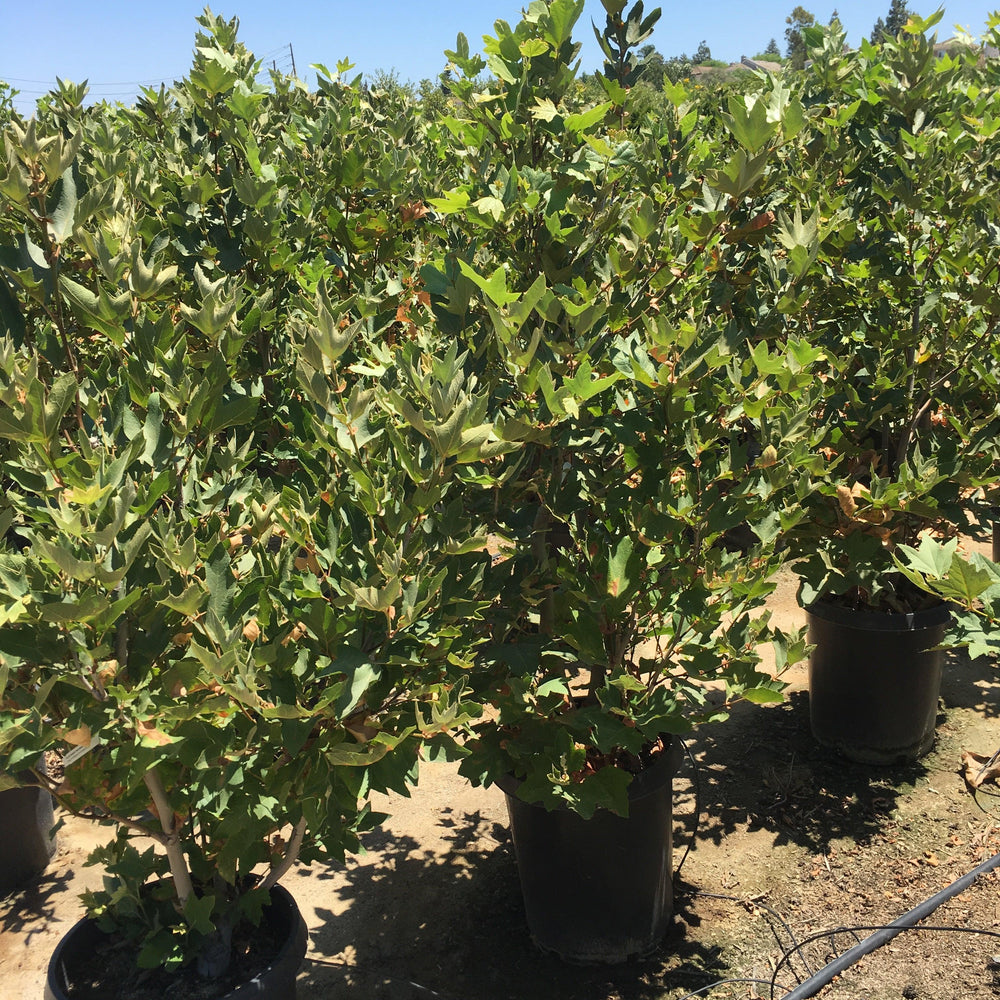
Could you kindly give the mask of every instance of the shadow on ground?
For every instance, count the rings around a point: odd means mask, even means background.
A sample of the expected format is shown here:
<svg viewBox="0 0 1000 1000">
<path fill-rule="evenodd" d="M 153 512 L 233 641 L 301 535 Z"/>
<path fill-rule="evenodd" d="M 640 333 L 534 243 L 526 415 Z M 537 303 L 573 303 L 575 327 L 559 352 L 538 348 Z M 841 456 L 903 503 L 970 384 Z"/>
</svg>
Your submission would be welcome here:
<svg viewBox="0 0 1000 1000">
<path fill-rule="evenodd" d="M 855 764 L 817 744 L 810 731 L 807 692 L 793 692 L 785 704 L 768 708 L 747 704 L 736 705 L 728 723 L 701 728 L 688 746 L 698 765 L 694 767 L 688 757 L 678 776 L 678 788 L 689 782 L 692 798 L 696 787 L 700 808 L 697 838 L 718 844 L 739 830 L 763 830 L 772 834 L 774 846 L 793 844 L 817 854 L 827 854 L 832 843 L 845 838 L 863 845 L 880 832 L 900 799 L 928 769 L 921 763 L 881 768 Z"/>
<path fill-rule="evenodd" d="M 0 901 L 0 934 L 18 934 L 28 946 L 35 935 L 44 934 L 47 929 L 47 924 L 55 918 L 56 908 L 61 896 L 69 891 L 69 884 L 74 876 L 73 870 L 58 874 L 47 872 L 28 881 L 18 890 Z"/>
<path fill-rule="evenodd" d="M 986 657 L 971 660 L 964 651 L 951 651 L 946 653 L 941 695 L 946 708 L 962 708 L 974 710 L 985 719 L 1000 719 L 1000 668 Z"/>
<path fill-rule="evenodd" d="M 972 661 L 961 651 L 946 654 L 935 750 L 920 762 L 884 767 L 856 764 L 817 744 L 810 731 L 808 692 L 795 690 L 782 705 L 765 707 L 744 703 L 735 706 L 727 723 L 702 727 L 692 738 L 677 781 L 678 791 L 687 790 L 687 812 L 693 812 L 695 795 L 700 806 L 697 840 L 720 844 L 725 837 L 741 829 L 769 831 L 776 847 L 791 843 L 817 854 L 826 854 L 834 841 L 847 839 L 864 846 L 880 832 L 900 801 L 935 767 L 941 769 L 940 756 L 946 757 L 945 769 L 958 768 L 959 752 L 949 720 L 953 709 L 969 709 L 986 719 L 1000 718 L 1000 677 L 995 666 L 985 659 Z"/>
<path fill-rule="evenodd" d="M 610 967 L 574 966 L 540 952 L 532 943 L 526 928 L 516 870 L 506 829 L 473 813 L 458 814 L 445 809 L 440 820 L 452 849 L 442 855 L 423 850 L 415 840 L 378 831 L 367 839 L 368 850 L 379 855 L 374 864 L 351 865 L 338 873 L 339 895 L 348 908 L 341 916 L 318 909 L 325 923 L 313 931 L 305 970 L 299 981 L 302 996 L 348 994 L 386 1000 L 614 1000 L 656 1000 L 673 988 L 697 989 L 722 977 L 718 951 L 690 938 L 681 903 L 676 921 L 659 952 L 647 959 Z"/>
<path fill-rule="evenodd" d="M 653 1000 L 703 988 L 731 974 L 732 954 L 708 943 L 699 915 L 735 920 L 741 900 L 718 903 L 718 915 L 694 892 L 718 888 L 710 876 L 705 885 L 685 884 L 677 899 L 674 925 L 658 953 L 645 960 L 614 967 L 577 967 L 541 953 L 530 941 L 507 826 L 479 812 L 444 806 L 437 815 L 438 844 L 381 829 L 366 838 L 369 859 L 328 873 L 336 885 L 339 915 L 320 907 L 301 984 L 302 996 L 355 995 L 387 1000 Z M 945 724 L 953 707 L 968 708 L 997 717 L 1000 685 L 992 666 L 952 655 L 946 671 L 937 749 L 922 762 L 883 768 L 854 764 L 817 744 L 810 731 L 807 692 L 797 690 L 780 706 L 736 705 L 729 723 L 698 729 L 675 780 L 675 866 L 691 839 L 697 786 L 698 814 L 696 842 L 704 848 L 732 846 L 728 838 L 755 833 L 775 848 L 788 847 L 823 856 L 845 841 L 865 847 L 877 842 L 901 804 L 928 775 L 955 755 L 958 735 Z"/>
</svg>

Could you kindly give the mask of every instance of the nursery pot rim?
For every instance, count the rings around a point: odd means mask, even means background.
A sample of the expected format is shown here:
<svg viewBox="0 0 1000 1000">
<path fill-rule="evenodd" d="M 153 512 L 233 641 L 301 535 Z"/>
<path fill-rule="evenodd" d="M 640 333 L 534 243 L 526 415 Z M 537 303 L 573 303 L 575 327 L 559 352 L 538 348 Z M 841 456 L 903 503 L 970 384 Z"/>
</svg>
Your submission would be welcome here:
<svg viewBox="0 0 1000 1000">
<path fill-rule="evenodd" d="M 821 598 L 804 608 L 807 614 L 833 624 L 874 632 L 908 632 L 931 628 L 949 624 L 952 618 L 951 605 L 946 601 L 916 612 L 884 612 L 868 608 L 852 609 Z"/>
<path fill-rule="evenodd" d="M 286 912 L 288 926 L 285 941 L 267 965 L 253 977 L 237 984 L 218 999 L 225 1000 L 256 984 L 262 994 L 265 988 L 262 981 L 273 971 L 295 960 L 294 978 L 304 959 L 308 944 L 308 930 L 294 897 L 283 885 L 275 884 L 269 890 L 271 897 L 271 906 L 277 906 Z M 73 1000 L 65 985 L 65 975 L 60 975 L 65 951 L 74 945 L 81 934 L 105 938 L 111 936 L 100 930 L 92 917 L 86 916 L 76 922 L 60 937 L 50 957 L 46 972 L 45 991 L 45 1000 Z"/>
<path fill-rule="evenodd" d="M 664 734 L 660 737 L 664 745 L 662 750 L 652 759 L 651 763 L 632 775 L 632 779 L 626 790 L 629 803 L 635 803 L 659 791 L 667 777 L 672 778 L 678 770 L 680 743 L 677 738 L 669 734 Z M 509 772 L 498 777 L 494 782 L 501 791 L 522 801 L 527 802 L 518 795 L 518 791 L 524 780 Z M 569 806 L 560 805 L 555 808 L 573 811 Z M 541 805 L 539 802 L 526 803 L 534 806 Z M 598 812 L 606 810 L 599 806 Z"/>
</svg>

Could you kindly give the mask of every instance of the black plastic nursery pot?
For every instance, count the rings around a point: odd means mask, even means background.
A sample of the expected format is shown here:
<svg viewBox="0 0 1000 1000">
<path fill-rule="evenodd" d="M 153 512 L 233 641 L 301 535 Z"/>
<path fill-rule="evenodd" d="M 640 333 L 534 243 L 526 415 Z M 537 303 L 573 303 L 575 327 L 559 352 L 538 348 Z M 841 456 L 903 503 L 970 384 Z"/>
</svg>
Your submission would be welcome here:
<svg viewBox="0 0 1000 1000">
<path fill-rule="evenodd" d="M 857 611 L 826 603 L 816 603 L 807 610 L 808 642 L 815 645 L 809 660 L 809 696 L 812 733 L 819 742 L 860 763 L 891 765 L 915 760 L 927 753 L 933 745 L 943 666 L 943 651 L 932 648 L 942 643 L 951 616 L 945 605 L 910 614 L 888 614 L 872 611 Z"/>
<path fill-rule="evenodd" d="M 675 743 L 657 756 L 653 764 L 635 777 L 629 787 L 629 814 L 627 818 L 600 809 L 588 820 L 564 808 L 550 811 L 516 797 L 516 778 L 499 783 L 505 794 L 529 930 L 537 946 L 567 961 L 585 963 L 617 963 L 652 952 L 666 933 L 673 911 L 672 878 L 672 781 L 676 766 Z"/>
<path fill-rule="evenodd" d="M 294 1000 L 296 993 L 295 982 L 307 948 L 307 929 L 293 897 L 280 885 L 270 889 L 271 902 L 264 912 L 264 920 L 270 923 L 281 936 L 284 942 L 279 952 L 269 966 L 252 979 L 230 990 L 220 1000 Z M 107 941 L 107 935 L 88 917 L 75 924 L 59 942 L 49 962 L 43 1000 L 74 1000 L 79 994 L 73 991 L 74 973 L 80 962 Z M 108 996 L 119 995 L 108 991 Z"/>
<path fill-rule="evenodd" d="M 54 852 L 56 843 L 52 830 L 54 825 L 52 796 L 41 788 L 23 787 L 0 791 L 0 891 L 9 891 L 45 869 Z"/>
</svg>

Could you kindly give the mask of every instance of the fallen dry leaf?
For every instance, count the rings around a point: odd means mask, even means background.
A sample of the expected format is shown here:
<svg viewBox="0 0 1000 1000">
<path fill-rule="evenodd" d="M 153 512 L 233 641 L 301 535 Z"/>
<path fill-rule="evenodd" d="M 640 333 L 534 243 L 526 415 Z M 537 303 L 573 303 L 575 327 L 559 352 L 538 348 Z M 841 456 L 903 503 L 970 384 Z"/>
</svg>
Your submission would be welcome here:
<svg viewBox="0 0 1000 1000">
<path fill-rule="evenodd" d="M 989 756 L 976 753 L 965 749 L 962 753 L 962 773 L 968 787 L 973 791 L 988 782 L 999 783 L 1000 775 L 1000 761 L 997 754 Z"/>
</svg>

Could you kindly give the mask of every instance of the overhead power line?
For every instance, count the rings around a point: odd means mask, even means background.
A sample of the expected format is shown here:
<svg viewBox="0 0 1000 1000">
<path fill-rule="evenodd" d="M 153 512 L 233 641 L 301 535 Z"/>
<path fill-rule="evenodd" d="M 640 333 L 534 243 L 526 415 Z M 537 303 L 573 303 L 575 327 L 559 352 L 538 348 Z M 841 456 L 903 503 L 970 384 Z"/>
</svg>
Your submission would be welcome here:
<svg viewBox="0 0 1000 1000">
<path fill-rule="evenodd" d="M 150 78 L 142 80 L 110 82 L 102 83 L 87 81 L 89 87 L 116 87 L 148 85 L 161 82 L 165 77 Z M 6 76 L 0 73 L 0 80 L 10 83 L 21 83 L 48 86 L 55 86 L 55 77 L 51 80 L 35 80 Z M 173 74 L 171 78 L 181 78 L 184 74 Z"/>
<path fill-rule="evenodd" d="M 184 77 L 185 73 L 177 73 L 162 76 L 129 81 L 93 82 L 87 79 L 87 85 L 90 96 L 99 100 L 126 98 L 137 96 L 135 90 L 111 90 L 107 88 L 136 88 L 163 85 L 169 80 L 178 80 Z M 57 87 L 55 77 L 51 80 L 33 79 L 7 76 L 0 72 L 0 81 L 15 85 L 29 85 L 15 87 L 18 92 L 14 99 L 16 105 L 22 106 L 22 110 L 28 110 L 34 102 L 33 98 L 45 96 Z M 292 43 L 286 43 L 270 50 L 257 58 L 270 65 L 263 65 L 256 76 L 260 76 L 272 70 L 288 74 L 290 68 L 291 76 L 298 78 L 297 70 Z"/>
</svg>

